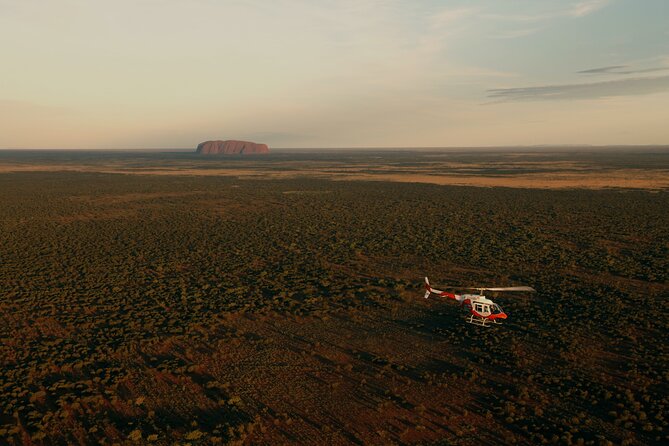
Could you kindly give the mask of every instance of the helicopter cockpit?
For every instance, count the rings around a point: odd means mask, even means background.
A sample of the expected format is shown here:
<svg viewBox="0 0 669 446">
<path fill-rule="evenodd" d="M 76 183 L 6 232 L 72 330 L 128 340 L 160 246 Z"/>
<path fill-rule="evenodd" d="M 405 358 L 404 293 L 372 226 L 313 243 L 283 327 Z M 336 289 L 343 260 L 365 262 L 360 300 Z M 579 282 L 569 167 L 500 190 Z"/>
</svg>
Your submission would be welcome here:
<svg viewBox="0 0 669 446">
<path fill-rule="evenodd" d="M 473 306 L 473 310 L 477 313 L 482 316 L 487 316 L 491 314 L 491 307 L 488 303 L 483 303 L 475 302 Z"/>
<path fill-rule="evenodd" d="M 503 313 L 503 311 L 500 306 L 496 304 L 492 304 L 491 307 L 491 314 L 493 314 L 494 315 Z"/>
</svg>

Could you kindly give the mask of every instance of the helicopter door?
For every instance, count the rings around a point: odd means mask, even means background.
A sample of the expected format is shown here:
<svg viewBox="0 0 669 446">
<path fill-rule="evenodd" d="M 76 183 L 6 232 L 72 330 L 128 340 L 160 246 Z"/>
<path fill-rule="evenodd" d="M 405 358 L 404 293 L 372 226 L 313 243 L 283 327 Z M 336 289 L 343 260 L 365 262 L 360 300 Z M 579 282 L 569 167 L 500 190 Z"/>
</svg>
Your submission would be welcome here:
<svg viewBox="0 0 669 446">
<path fill-rule="evenodd" d="M 474 308 L 476 312 L 482 316 L 485 316 L 490 315 L 490 306 L 488 305 L 477 303 Z"/>
</svg>

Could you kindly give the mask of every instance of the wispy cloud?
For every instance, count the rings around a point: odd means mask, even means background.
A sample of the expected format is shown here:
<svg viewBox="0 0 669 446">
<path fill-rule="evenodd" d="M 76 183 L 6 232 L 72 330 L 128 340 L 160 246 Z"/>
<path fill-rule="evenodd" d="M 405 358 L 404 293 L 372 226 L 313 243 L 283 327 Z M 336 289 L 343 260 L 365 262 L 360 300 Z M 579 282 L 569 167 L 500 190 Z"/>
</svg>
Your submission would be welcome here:
<svg viewBox="0 0 669 446">
<path fill-rule="evenodd" d="M 583 0 L 573 5 L 569 11 L 569 15 L 576 17 L 583 17 L 603 8 L 609 4 L 611 0 Z"/>
<path fill-rule="evenodd" d="M 498 102 L 533 101 L 554 100 L 572 100 L 595 99 L 624 96 L 645 95 L 669 90 L 669 75 L 666 76 L 633 78 L 589 83 L 554 85 L 526 87 L 492 89 L 488 91 L 488 97 L 494 99 Z"/>
<path fill-rule="evenodd" d="M 560 9 L 532 14 L 487 14 L 483 17 L 490 19 L 517 22 L 526 22 L 530 23 L 541 22 L 553 19 L 569 17 L 576 18 L 584 17 L 604 8 L 609 4 L 611 0 L 581 0 L 583 1 L 573 2 L 565 7 Z"/>
<path fill-rule="evenodd" d="M 654 67 L 639 69 L 627 69 L 630 67 L 627 65 L 614 65 L 612 66 L 599 67 L 580 71 L 576 74 L 596 75 L 605 75 L 603 74 L 612 75 L 621 75 L 640 74 L 657 72 L 669 70 L 669 67 Z"/>
<path fill-rule="evenodd" d="M 453 24 L 453 23 L 463 19 L 469 17 L 478 12 L 478 8 L 464 7 L 458 8 L 446 8 L 432 15 L 430 25 L 434 28 L 439 28 Z"/>
<path fill-rule="evenodd" d="M 506 31 L 491 35 L 490 37 L 494 39 L 511 39 L 523 37 L 533 34 L 541 29 L 537 27 L 532 27 L 534 28 L 518 29 Z"/>
<path fill-rule="evenodd" d="M 470 7 L 462 7 L 458 8 L 444 8 L 431 14 L 427 21 L 425 30 L 419 41 L 418 49 L 423 52 L 430 53 L 437 53 L 443 50 L 450 37 L 462 29 L 463 25 L 467 20 L 475 15 L 480 10 Z"/>
<path fill-rule="evenodd" d="M 610 66 L 600 67 L 579 71 L 576 73 L 580 74 L 608 74 L 627 67 L 626 65 L 614 65 Z"/>
</svg>

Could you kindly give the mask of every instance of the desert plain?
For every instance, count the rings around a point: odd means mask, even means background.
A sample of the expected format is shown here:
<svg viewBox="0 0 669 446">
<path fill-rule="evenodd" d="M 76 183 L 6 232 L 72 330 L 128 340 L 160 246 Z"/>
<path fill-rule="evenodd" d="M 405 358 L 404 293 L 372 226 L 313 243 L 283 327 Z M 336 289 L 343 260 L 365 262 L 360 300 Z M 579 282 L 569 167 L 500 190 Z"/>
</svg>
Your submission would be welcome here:
<svg viewBox="0 0 669 446">
<path fill-rule="evenodd" d="M 106 444 L 269 444 L 340 445 L 663 444 L 669 441 L 669 326 L 669 148 L 594 148 L 462 150 L 279 151 L 263 156 L 204 157 L 185 152 L 0 151 L 0 445 Z M 532 285 L 537 293 L 490 294 L 510 316 L 504 324 L 486 329 L 466 323 L 466 313 L 454 303 L 435 297 L 423 299 L 425 275 L 438 287 Z"/>
</svg>

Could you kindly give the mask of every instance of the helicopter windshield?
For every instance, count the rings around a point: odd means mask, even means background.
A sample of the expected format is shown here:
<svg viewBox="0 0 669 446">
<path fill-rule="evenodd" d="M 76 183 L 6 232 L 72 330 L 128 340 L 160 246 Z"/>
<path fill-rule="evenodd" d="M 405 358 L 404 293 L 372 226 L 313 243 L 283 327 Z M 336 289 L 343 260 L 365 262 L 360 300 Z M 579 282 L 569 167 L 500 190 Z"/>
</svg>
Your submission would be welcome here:
<svg viewBox="0 0 669 446">
<path fill-rule="evenodd" d="M 494 305 L 491 305 L 491 313 L 494 314 L 498 314 L 503 313 L 503 312 L 500 306 L 496 304 L 492 304 Z"/>
</svg>

